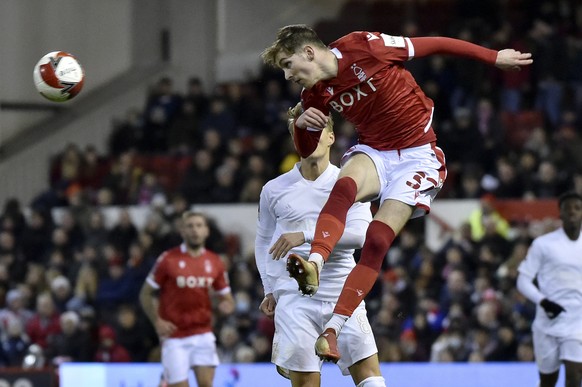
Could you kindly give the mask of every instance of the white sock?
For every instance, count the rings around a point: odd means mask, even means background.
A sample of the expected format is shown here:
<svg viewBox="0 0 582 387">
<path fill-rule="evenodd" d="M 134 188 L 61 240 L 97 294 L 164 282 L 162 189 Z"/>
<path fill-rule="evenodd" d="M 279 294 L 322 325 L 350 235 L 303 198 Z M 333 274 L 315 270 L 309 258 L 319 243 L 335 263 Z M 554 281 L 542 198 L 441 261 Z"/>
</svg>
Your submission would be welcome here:
<svg viewBox="0 0 582 387">
<path fill-rule="evenodd" d="M 386 387 L 385 381 L 383 377 L 381 376 L 372 376 L 374 377 L 369 377 L 360 382 L 356 387 Z"/>
<path fill-rule="evenodd" d="M 324 329 L 324 331 L 329 328 L 333 328 L 336 333 L 336 336 L 340 336 L 339 335 L 349 316 L 342 315 L 334 313 L 329 321 L 325 324 Z"/>
<path fill-rule="evenodd" d="M 320 274 L 324 264 L 324 260 L 321 254 L 317 253 L 313 253 L 309 255 L 308 261 L 315 262 L 319 272 Z"/>
</svg>

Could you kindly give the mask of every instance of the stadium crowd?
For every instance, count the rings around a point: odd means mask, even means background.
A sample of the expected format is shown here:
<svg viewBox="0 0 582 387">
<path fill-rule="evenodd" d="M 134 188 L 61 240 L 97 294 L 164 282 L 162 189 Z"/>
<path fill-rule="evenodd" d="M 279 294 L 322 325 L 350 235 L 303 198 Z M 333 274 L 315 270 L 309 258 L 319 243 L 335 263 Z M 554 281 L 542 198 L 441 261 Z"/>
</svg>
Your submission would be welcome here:
<svg viewBox="0 0 582 387">
<path fill-rule="evenodd" d="M 13 198 L 5 202 L 0 217 L 0 366 L 19 366 L 30 344 L 40 345 L 50 365 L 64 361 L 159 361 L 159 349 L 156 334 L 138 307 L 138 291 L 159 253 L 180 243 L 180 213 L 194 203 L 257 203 L 263 183 L 292 167 L 298 159 L 286 127 L 286 110 L 296 104 L 300 90 L 266 68 L 256 79 L 220 84 L 208 93 L 200 79 L 192 78 L 181 93 L 170 78 L 162 78 L 153 86 L 142 107 L 128 111 L 125 117 L 113 119 L 108 151 L 102 155 L 94 147 L 69 144 L 51 161 L 47 188 L 27 204 Z M 474 62 L 437 57 L 411 62 L 410 70 L 435 103 L 434 127 L 447 159 L 449 176 L 439 198 L 482 199 L 482 214 L 449 233 L 443 247 L 433 252 L 424 245 L 423 221 L 411 222 L 391 249 L 382 274 L 367 300 L 370 321 L 378 343 L 380 361 L 532 361 L 531 325 L 535 309 L 515 288 L 516 270 L 533 238 L 556 227 L 556 222 L 510 224 L 495 212 L 493 199 L 551 199 L 570 188 L 582 194 L 582 60 L 582 6 L 568 1 L 539 1 L 517 23 L 459 9 L 456 21 L 438 34 L 461 37 L 491 47 L 511 46 L 533 52 L 534 65 L 517 74 L 506 75 Z M 208 248 L 221 254 L 227 264 L 237 308 L 232 317 L 214 322 L 222 362 L 269 362 L 273 325 L 257 308 L 264 295 L 253 258 L 230 246 L 229 238 L 215 225 Z M 352 127 L 338 119 L 333 161 L 336 165 L 344 151 L 356 141 Z M 147 205 L 154 209 L 143 228 L 136 228 L 126 206 Z M 436 33 L 409 19 L 398 33 L 410 36 Z M 102 207 L 120 206 L 119 218 L 113 227 L 106 227 Z M 63 210 L 58 220 L 52 215 L 55 207 Z"/>
</svg>

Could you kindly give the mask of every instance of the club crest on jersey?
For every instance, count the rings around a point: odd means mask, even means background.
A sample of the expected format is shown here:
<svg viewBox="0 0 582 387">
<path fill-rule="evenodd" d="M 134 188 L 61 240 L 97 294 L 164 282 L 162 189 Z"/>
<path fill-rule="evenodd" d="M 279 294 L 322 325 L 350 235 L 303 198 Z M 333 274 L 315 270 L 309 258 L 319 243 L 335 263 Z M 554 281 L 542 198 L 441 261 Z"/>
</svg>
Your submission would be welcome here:
<svg viewBox="0 0 582 387">
<path fill-rule="evenodd" d="M 326 90 L 329 94 L 333 96 L 334 92 L 333 87 L 327 87 Z"/>
<path fill-rule="evenodd" d="M 367 36 L 367 40 L 369 41 L 377 39 L 379 39 L 379 37 L 371 33 L 368 33 Z"/>
<path fill-rule="evenodd" d="M 363 69 L 355 64 L 355 63 L 351 65 L 351 69 L 353 70 L 354 74 L 359 80 L 360 82 L 364 82 L 367 78 L 367 76 Z"/>
<path fill-rule="evenodd" d="M 212 266 L 210 262 L 209 261 L 205 261 L 204 268 L 206 272 L 207 273 L 211 273 L 212 271 Z"/>
<path fill-rule="evenodd" d="M 186 265 L 184 261 L 180 260 L 182 261 L 179 261 L 179 268 L 183 269 L 183 267 L 184 269 Z"/>
</svg>

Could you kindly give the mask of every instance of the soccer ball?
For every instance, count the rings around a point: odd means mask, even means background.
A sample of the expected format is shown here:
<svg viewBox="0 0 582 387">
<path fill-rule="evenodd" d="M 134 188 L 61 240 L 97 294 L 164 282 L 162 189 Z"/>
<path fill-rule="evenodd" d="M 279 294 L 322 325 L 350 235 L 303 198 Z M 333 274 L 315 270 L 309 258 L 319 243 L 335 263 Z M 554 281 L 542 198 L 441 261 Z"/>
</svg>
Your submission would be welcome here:
<svg viewBox="0 0 582 387">
<path fill-rule="evenodd" d="M 77 95 L 82 89 L 84 82 L 84 73 L 83 69 L 75 57 L 68 53 L 61 51 L 53 51 L 43 56 L 34 67 L 33 75 L 35 85 L 39 93 L 44 97 L 52 101 L 59 102 L 63 102 L 71 99 Z"/>
</svg>

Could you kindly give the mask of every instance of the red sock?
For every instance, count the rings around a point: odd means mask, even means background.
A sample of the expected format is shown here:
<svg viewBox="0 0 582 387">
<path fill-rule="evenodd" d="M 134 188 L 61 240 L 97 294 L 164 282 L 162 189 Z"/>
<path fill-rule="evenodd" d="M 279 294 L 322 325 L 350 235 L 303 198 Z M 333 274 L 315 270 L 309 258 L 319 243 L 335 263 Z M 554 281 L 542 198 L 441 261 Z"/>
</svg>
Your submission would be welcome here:
<svg viewBox="0 0 582 387">
<path fill-rule="evenodd" d="M 335 313 L 347 316 L 351 316 L 353 312 L 370 291 L 374 284 L 381 269 L 382 264 L 387 252 L 395 237 L 394 231 L 387 225 L 378 221 L 372 221 L 367 231 L 365 241 L 360 260 L 348 276 L 341 293 L 333 313 Z"/>
<path fill-rule="evenodd" d="M 344 231 L 347 213 L 349 209 L 355 201 L 357 190 L 357 186 L 354 180 L 349 177 L 343 177 L 336 182 L 325 205 L 322 210 L 317 221 L 313 243 L 312 241 L 311 253 L 320 253 L 325 260 L 327 260 L 333 249 L 341 237 Z"/>
</svg>

